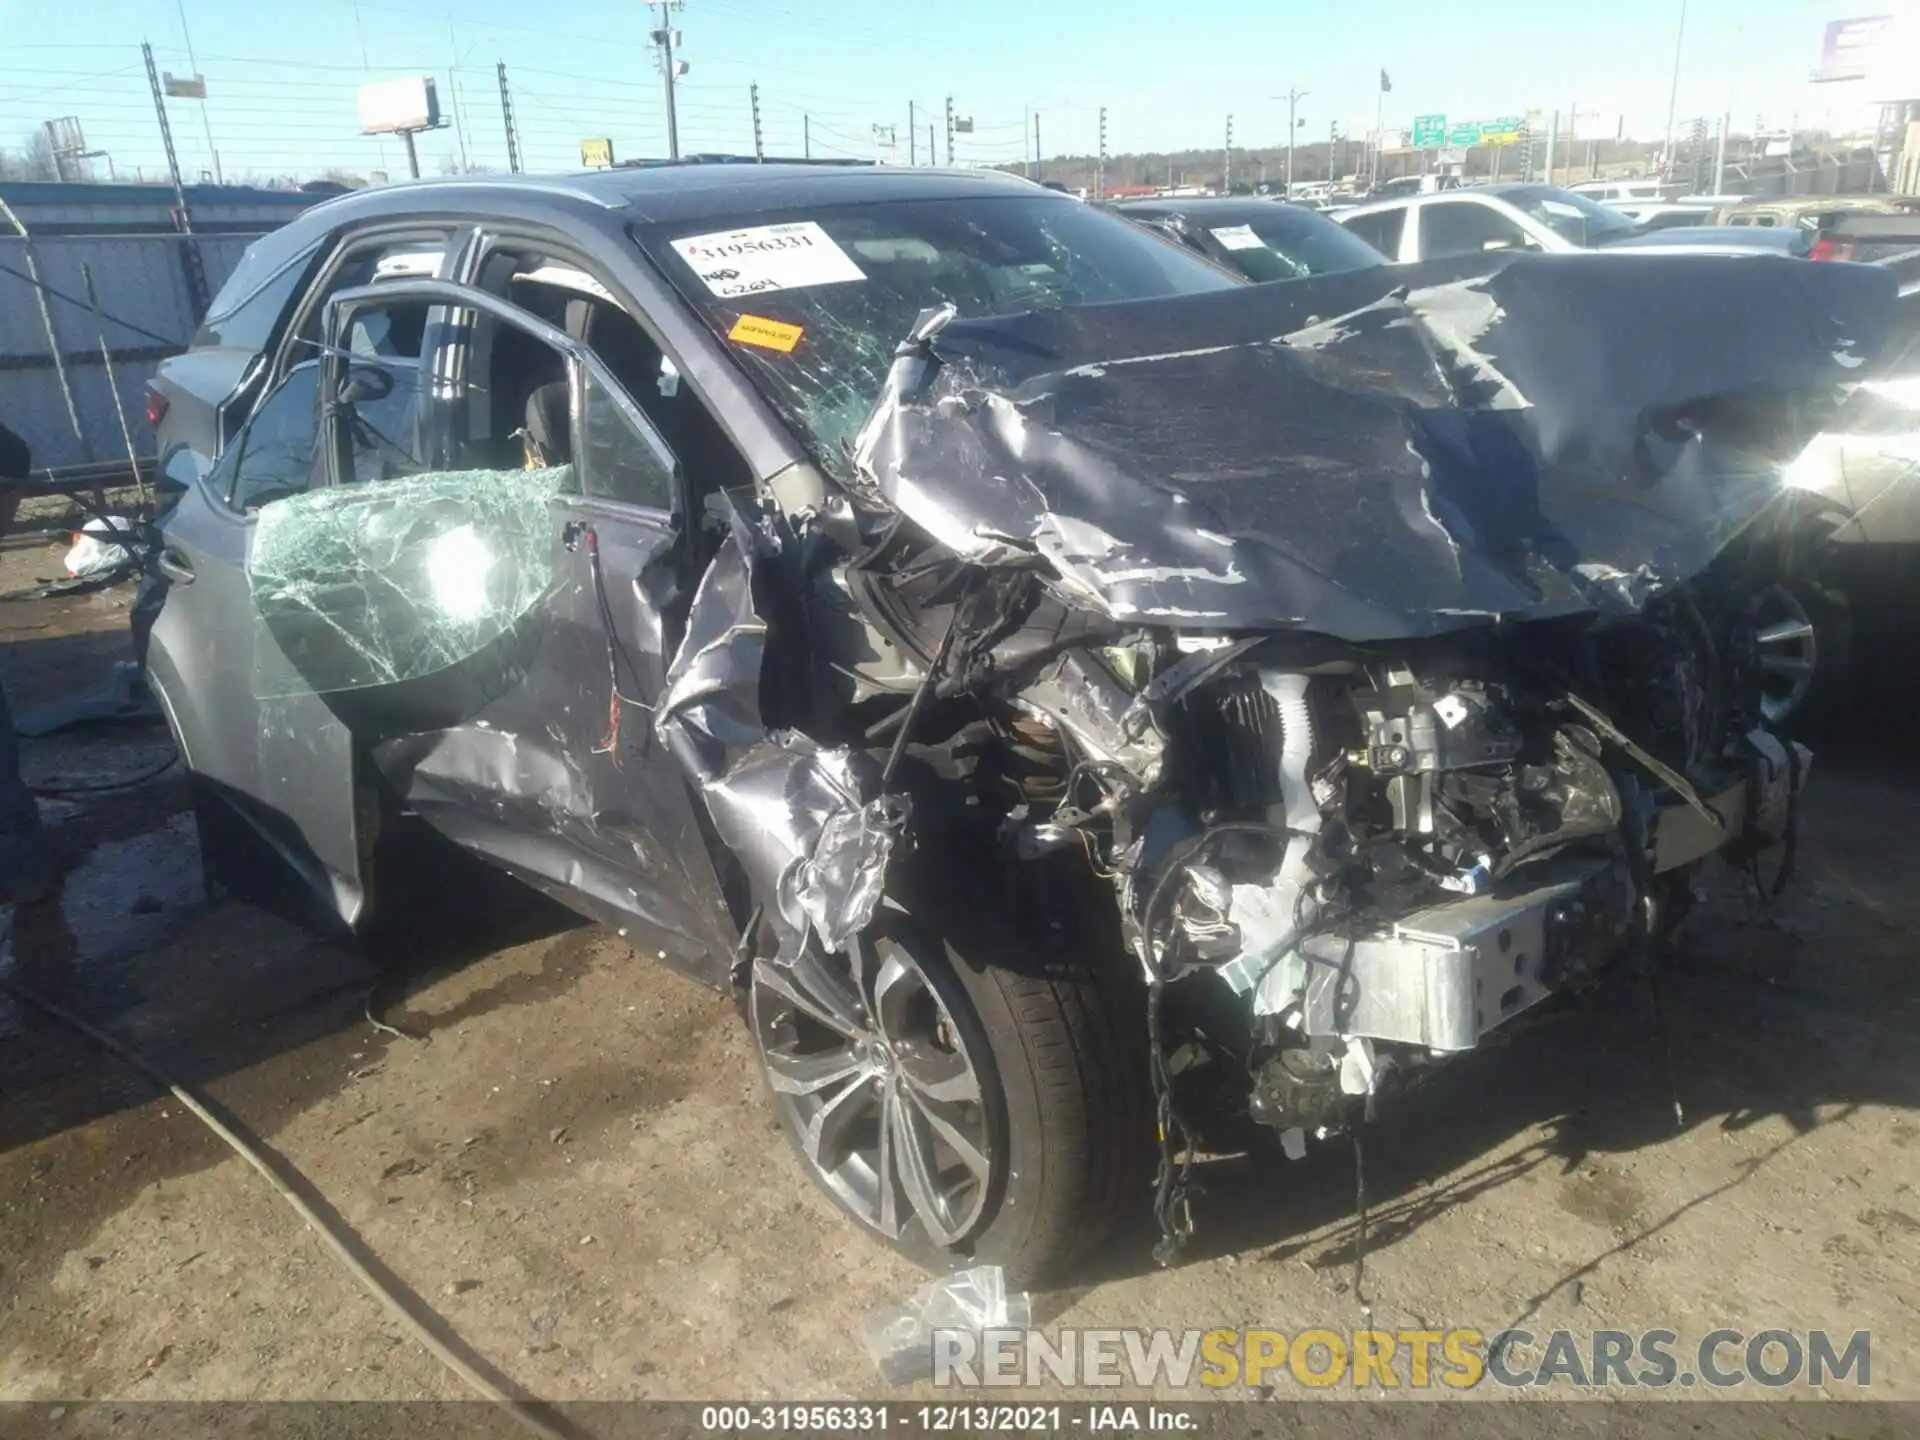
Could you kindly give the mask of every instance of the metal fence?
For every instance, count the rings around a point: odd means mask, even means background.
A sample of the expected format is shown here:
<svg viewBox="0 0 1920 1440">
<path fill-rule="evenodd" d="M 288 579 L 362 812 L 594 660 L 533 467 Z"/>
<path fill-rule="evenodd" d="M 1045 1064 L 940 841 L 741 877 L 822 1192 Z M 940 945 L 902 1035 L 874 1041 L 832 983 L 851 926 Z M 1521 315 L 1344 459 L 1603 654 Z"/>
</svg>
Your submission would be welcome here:
<svg viewBox="0 0 1920 1440">
<path fill-rule="evenodd" d="M 0 238 L 0 417 L 32 446 L 35 469 L 126 463 L 126 449 L 114 403 L 115 386 L 137 450 L 143 460 L 152 457 L 153 437 L 144 416 L 145 385 L 162 359 L 185 348 L 198 321 L 184 247 L 197 244 L 210 289 L 217 291 L 255 235 L 236 234 L 196 237 L 163 234 Z M 88 273 L 98 302 L 98 318 L 88 299 Z"/>
</svg>

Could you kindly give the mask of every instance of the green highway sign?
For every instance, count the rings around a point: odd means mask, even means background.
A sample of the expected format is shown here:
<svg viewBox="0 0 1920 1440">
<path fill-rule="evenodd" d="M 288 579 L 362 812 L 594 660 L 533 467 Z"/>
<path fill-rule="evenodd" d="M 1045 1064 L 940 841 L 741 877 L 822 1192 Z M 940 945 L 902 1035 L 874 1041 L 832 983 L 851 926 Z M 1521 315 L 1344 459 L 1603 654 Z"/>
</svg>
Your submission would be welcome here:
<svg viewBox="0 0 1920 1440">
<path fill-rule="evenodd" d="M 1480 143 L 1481 128 L 1478 123 L 1464 123 L 1453 127 L 1447 137 L 1448 145 L 1455 148 L 1476 146 Z"/>
<path fill-rule="evenodd" d="M 1442 113 L 1414 116 L 1412 131 L 1412 144 L 1415 149 L 1439 149 L 1446 143 L 1446 118 Z"/>
</svg>

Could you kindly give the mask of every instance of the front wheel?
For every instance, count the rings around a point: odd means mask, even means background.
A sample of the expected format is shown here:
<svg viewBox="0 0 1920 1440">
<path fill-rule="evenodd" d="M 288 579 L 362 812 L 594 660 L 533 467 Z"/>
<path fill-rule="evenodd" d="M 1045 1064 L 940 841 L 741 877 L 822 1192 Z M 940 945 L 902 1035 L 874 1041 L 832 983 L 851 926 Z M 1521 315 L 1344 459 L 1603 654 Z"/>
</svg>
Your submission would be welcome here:
<svg viewBox="0 0 1920 1440">
<path fill-rule="evenodd" d="M 858 1224 L 931 1269 L 998 1263 L 1018 1285 L 1057 1277 L 1109 1233 L 1144 1188 L 1151 1133 L 1144 1069 L 1145 1033 L 1138 985 L 1122 965 L 1102 964 L 1043 919 L 1038 943 L 980 910 L 978 895 L 961 899 L 977 912 L 961 918 L 889 903 L 844 954 L 823 957 L 810 949 L 794 964 L 758 959 L 748 994 L 748 1017 L 777 1113 L 809 1176 Z"/>
<path fill-rule="evenodd" d="M 1849 666 L 1852 627 L 1845 603 L 1808 580 L 1770 584 L 1751 596 L 1744 613 L 1759 671 L 1761 712 L 1770 725 L 1779 730 L 1816 717 L 1837 694 Z"/>
</svg>

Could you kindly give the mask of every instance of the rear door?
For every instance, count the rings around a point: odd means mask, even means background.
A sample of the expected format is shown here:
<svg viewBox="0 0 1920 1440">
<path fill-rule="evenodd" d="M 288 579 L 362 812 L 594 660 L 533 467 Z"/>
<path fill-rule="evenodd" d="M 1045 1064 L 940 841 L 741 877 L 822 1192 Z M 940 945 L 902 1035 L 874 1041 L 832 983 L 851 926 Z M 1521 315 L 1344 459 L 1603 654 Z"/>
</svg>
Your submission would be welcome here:
<svg viewBox="0 0 1920 1440">
<path fill-rule="evenodd" d="M 292 702 L 317 696 L 403 804 L 452 839 L 619 928 L 644 925 L 674 957 L 697 968 L 722 963 L 732 939 L 717 877 L 682 772 L 651 737 L 651 715 L 684 611 L 682 521 L 687 502 L 673 454 L 599 358 L 563 332 L 493 294 L 436 280 L 348 291 L 330 305 L 323 393 L 336 398 L 328 419 L 331 485 L 264 511 L 248 574 L 260 632 L 257 692 Z M 429 404 L 413 430 L 394 434 L 378 410 L 403 382 L 365 338 L 389 333 L 416 310 L 430 309 Z M 345 850 L 350 817 L 336 814 L 334 850 Z"/>
</svg>

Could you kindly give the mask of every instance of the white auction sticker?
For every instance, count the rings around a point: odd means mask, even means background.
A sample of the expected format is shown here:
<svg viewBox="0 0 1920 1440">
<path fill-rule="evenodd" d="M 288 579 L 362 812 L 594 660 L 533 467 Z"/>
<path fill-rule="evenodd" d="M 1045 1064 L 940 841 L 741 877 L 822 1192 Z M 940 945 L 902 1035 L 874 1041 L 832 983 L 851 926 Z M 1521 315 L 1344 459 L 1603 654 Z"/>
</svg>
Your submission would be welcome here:
<svg viewBox="0 0 1920 1440">
<path fill-rule="evenodd" d="M 1250 225 L 1242 225 L 1214 228 L 1211 232 L 1224 248 L 1233 251 L 1264 247 L 1265 242 L 1256 234 Z"/>
<path fill-rule="evenodd" d="M 715 296 L 730 298 L 771 291 L 864 280 L 867 276 L 816 222 L 794 222 L 706 234 L 671 241 L 673 247 Z"/>
</svg>

